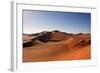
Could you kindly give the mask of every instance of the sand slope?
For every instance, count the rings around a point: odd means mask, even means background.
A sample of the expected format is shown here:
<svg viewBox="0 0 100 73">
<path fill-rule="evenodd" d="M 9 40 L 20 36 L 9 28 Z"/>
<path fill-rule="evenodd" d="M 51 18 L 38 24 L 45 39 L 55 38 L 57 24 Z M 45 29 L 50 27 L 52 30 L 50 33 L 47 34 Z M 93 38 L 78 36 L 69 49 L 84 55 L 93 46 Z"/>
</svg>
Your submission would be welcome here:
<svg viewBox="0 0 100 73">
<path fill-rule="evenodd" d="M 71 35 L 63 33 L 64 32 L 53 32 L 51 38 L 49 38 L 49 41 L 45 42 L 41 41 L 37 39 L 35 41 L 31 41 L 33 45 L 28 47 L 24 47 L 23 50 L 23 62 L 32 62 L 47 61 L 53 61 L 68 60 L 80 60 L 87 59 L 91 59 L 91 43 L 90 43 L 91 41 L 90 34 L 79 34 L 81 35 L 76 34 L 72 35 L 71 33 Z M 25 37 L 24 39 L 26 39 Z"/>
</svg>

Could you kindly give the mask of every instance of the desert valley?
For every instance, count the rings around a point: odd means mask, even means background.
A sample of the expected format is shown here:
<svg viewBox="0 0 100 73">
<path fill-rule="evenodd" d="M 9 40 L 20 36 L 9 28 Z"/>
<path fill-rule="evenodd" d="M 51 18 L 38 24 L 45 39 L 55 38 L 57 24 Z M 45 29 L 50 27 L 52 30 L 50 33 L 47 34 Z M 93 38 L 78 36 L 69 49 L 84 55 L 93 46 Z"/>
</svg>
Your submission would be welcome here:
<svg viewBox="0 0 100 73">
<path fill-rule="evenodd" d="M 53 31 L 44 31 L 39 33 L 31 34 L 27 34 L 23 33 L 23 62 L 35 62 L 50 61 L 57 61 L 72 60 L 84 60 L 91 59 L 91 34 L 89 33 L 78 33 L 76 34 L 63 32 L 61 31 L 55 30 Z"/>
</svg>

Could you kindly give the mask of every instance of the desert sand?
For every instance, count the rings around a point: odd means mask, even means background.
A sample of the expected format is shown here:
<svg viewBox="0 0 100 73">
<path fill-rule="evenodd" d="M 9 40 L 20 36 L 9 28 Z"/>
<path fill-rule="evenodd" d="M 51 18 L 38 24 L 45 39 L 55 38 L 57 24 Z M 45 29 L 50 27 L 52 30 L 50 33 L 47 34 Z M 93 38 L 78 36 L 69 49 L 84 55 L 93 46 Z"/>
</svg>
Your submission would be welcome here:
<svg viewBox="0 0 100 73">
<path fill-rule="evenodd" d="M 91 37 L 90 33 L 86 34 L 82 33 L 75 34 L 62 32 L 60 31 L 53 31 L 49 32 L 43 32 L 35 34 L 23 34 L 23 62 L 34 62 L 49 61 L 57 61 L 72 60 L 84 60 L 91 59 Z"/>
</svg>

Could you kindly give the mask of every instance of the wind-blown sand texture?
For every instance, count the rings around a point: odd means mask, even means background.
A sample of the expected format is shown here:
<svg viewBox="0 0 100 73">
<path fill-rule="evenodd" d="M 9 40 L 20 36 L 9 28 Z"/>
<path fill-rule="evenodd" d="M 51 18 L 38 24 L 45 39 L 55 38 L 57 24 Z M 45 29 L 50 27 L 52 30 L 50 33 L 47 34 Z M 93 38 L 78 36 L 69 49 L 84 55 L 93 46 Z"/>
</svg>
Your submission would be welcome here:
<svg viewBox="0 0 100 73">
<path fill-rule="evenodd" d="M 71 34 L 63 32 L 57 31 L 52 31 L 50 32 L 44 32 L 33 34 L 23 34 L 23 62 L 34 62 L 49 61 L 57 61 L 72 60 L 84 60 L 91 59 L 91 34 L 87 33 L 89 34 L 78 33 L 80 34 Z"/>
</svg>

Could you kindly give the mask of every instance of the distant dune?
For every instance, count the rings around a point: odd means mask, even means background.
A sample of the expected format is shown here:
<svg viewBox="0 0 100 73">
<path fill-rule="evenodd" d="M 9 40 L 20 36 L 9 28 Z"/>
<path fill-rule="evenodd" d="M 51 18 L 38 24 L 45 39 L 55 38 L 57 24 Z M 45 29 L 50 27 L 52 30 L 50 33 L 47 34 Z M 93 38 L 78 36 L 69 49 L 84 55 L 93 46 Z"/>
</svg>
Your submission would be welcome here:
<svg viewBox="0 0 100 73">
<path fill-rule="evenodd" d="M 49 61 L 56 61 L 71 60 L 84 60 L 91 59 L 91 34 L 87 33 L 89 34 L 85 34 L 81 33 L 77 34 L 67 33 L 56 30 L 52 31 L 46 31 L 34 34 L 23 34 L 23 62 L 34 62 Z"/>
</svg>

